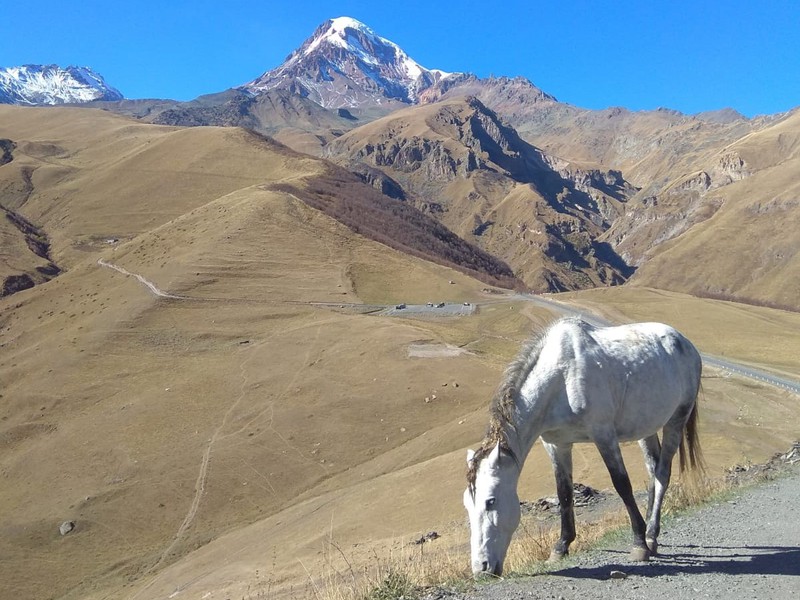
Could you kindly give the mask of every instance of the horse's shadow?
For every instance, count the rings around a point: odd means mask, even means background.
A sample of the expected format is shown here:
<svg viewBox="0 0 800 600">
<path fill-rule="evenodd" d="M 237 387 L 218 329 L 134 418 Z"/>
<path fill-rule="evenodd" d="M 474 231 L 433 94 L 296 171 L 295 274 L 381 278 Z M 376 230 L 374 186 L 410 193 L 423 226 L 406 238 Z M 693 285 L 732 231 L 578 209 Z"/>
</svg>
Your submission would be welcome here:
<svg viewBox="0 0 800 600">
<path fill-rule="evenodd" d="M 731 575 L 741 575 L 750 574 L 800 576 L 800 546 L 749 546 L 745 547 L 731 546 L 702 547 L 693 545 L 672 547 L 664 546 L 660 547 L 661 553 L 649 562 L 644 563 L 618 562 L 612 561 L 601 566 L 573 566 L 550 572 L 550 575 L 578 578 L 604 580 L 609 578 L 611 570 L 619 570 L 630 576 L 653 577 L 681 574 L 702 574 L 719 573 Z M 606 550 L 605 554 L 626 555 L 623 551 Z M 721 555 L 712 552 L 706 553 L 706 549 L 724 551 Z"/>
</svg>

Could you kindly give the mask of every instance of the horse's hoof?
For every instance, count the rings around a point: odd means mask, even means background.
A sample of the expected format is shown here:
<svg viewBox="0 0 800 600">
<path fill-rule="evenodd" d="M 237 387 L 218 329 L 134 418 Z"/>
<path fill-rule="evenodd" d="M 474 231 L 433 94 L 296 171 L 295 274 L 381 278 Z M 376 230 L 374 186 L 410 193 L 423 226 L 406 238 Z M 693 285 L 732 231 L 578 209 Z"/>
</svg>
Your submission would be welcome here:
<svg viewBox="0 0 800 600">
<path fill-rule="evenodd" d="M 551 564 L 560 562 L 562 560 L 567 556 L 567 553 L 563 553 L 555 550 L 552 550 L 549 557 L 547 563 Z"/>
<path fill-rule="evenodd" d="M 650 551 L 646 548 L 634 547 L 631 551 L 629 555 L 630 561 L 635 562 L 645 562 L 649 560 L 650 555 Z"/>
<path fill-rule="evenodd" d="M 656 556 L 658 553 L 658 544 L 657 540 L 653 539 L 647 539 L 646 542 L 651 556 Z"/>
</svg>

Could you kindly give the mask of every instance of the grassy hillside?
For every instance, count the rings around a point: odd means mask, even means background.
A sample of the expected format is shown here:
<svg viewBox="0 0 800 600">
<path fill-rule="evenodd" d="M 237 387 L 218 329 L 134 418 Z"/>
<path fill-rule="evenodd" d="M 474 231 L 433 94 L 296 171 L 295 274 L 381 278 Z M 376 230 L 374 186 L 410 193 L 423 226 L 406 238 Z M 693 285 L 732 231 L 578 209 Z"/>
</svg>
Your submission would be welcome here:
<svg viewBox="0 0 800 600">
<path fill-rule="evenodd" d="M 325 162 L 291 150 L 259 134 L 236 128 L 214 127 L 178 128 L 143 124 L 91 109 L 43 109 L 0 106 L 0 117 L 5 119 L 0 135 L 13 143 L 9 161 L 0 166 L 0 206 L 16 213 L 48 234 L 50 257 L 58 267 L 66 270 L 87 256 L 151 230 L 230 192 L 258 184 L 271 184 L 303 190 L 310 182 L 334 179 L 347 182 L 346 199 L 354 216 L 346 222 L 356 229 L 368 213 L 373 223 L 363 224 L 364 234 L 386 241 L 400 239 L 394 234 L 403 230 L 405 239 L 416 239 L 410 246 L 423 256 L 454 265 L 465 259 L 464 268 L 482 271 L 490 281 L 494 274 L 505 278 L 505 285 L 516 285 L 507 267 L 457 238 L 433 220 L 406 206 L 385 198 L 352 175 Z M 16 268 L 30 273 L 42 262 L 25 250 L 22 236 L 12 230 L 17 251 L 7 246 L 6 270 L 12 274 Z M 393 231 L 383 231 L 380 226 L 389 223 Z M 335 188 L 326 195 L 336 197 Z"/>
<path fill-rule="evenodd" d="M 407 346 L 414 341 L 442 341 L 439 335 L 411 323 L 330 312 L 310 306 L 307 301 L 359 302 L 347 272 L 392 265 L 399 283 L 410 276 L 405 287 L 457 288 L 462 296 L 473 297 L 481 284 L 456 273 L 410 259 L 365 240 L 288 195 L 252 188 L 228 195 L 103 254 L 108 261 L 149 278 L 163 289 L 192 299 L 158 299 L 137 280 L 86 260 L 52 282 L 5 299 L 2 314 L 3 347 L 2 468 L 7 484 L 0 494 L 6 525 L 3 555 L 12 557 L 3 585 L 32 597 L 43 597 L 47 591 L 81 597 L 151 574 L 225 532 L 275 513 L 315 486 L 448 422 L 489 395 L 494 367 L 473 355 L 422 362 L 408 357 Z M 48 576 L 30 578 L 30 570 L 40 560 L 52 561 Z M 57 525 L 72 518 L 79 524 L 74 534 L 61 538 Z M 432 455 L 430 450 L 417 457 L 394 459 L 404 466 Z M 458 377 L 460 386 L 440 391 L 441 385 Z M 435 403 L 422 402 L 432 389 L 440 393 Z M 69 557 L 84 556 L 78 566 Z"/>
<path fill-rule="evenodd" d="M 800 309 L 800 258 L 797 253 L 800 243 L 800 206 L 798 202 L 800 162 L 800 112 L 796 112 L 775 125 L 741 139 L 718 154 L 707 171 L 712 174 L 714 165 L 719 170 L 733 161 L 736 166 L 733 179 L 725 185 L 710 188 L 698 202 L 715 208 L 705 218 L 683 233 L 652 250 L 633 279 L 634 284 L 670 289 L 700 295 Z"/>
</svg>

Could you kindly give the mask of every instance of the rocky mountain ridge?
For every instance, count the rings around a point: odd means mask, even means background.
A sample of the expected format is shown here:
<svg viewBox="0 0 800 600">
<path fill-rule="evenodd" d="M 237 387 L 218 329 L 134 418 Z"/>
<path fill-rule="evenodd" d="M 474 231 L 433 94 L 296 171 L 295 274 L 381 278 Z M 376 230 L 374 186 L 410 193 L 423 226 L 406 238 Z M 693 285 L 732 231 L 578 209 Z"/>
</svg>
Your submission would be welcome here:
<svg viewBox="0 0 800 600">
<path fill-rule="evenodd" d="M 537 291 L 554 291 L 620 283 L 631 273 L 629 268 L 608 246 L 594 242 L 622 212 L 625 201 L 637 191 L 618 172 L 584 168 L 548 155 L 520 138 L 518 134 L 477 98 L 471 97 L 409 108 L 352 130 L 325 147 L 325 156 L 362 175 L 377 186 L 402 189 L 404 197 L 463 237 L 506 261 L 520 278 Z"/>
</svg>

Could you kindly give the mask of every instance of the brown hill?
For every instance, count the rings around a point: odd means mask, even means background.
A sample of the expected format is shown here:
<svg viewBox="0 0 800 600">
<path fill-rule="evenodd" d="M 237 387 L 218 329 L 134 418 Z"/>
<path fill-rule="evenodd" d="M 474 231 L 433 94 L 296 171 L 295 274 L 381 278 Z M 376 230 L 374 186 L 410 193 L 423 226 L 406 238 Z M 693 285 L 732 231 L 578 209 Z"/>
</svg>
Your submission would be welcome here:
<svg viewBox="0 0 800 600">
<path fill-rule="evenodd" d="M 621 283 L 628 274 L 626 266 L 608 246 L 595 241 L 623 210 L 624 201 L 635 191 L 617 172 L 583 168 L 546 154 L 527 143 L 476 98 L 461 98 L 401 110 L 344 134 L 326 146 L 324 155 L 358 172 L 383 173 L 376 181 L 385 186 L 386 178 L 407 192 L 410 200 L 464 238 L 505 260 L 520 278 L 537 291 L 552 291 Z"/>
<path fill-rule="evenodd" d="M 421 553 L 410 541 L 433 529 L 443 534 L 433 547 L 451 551 L 456 564 L 467 568 L 466 532 L 459 498 L 463 487 L 464 448 L 481 438 L 488 402 L 501 371 L 529 331 L 553 316 L 511 296 L 483 293 L 484 284 L 459 272 L 373 242 L 308 204 L 302 196 L 319 186 L 316 201 L 342 207 L 330 188 L 353 193 L 353 177 L 322 161 L 296 154 L 257 135 L 236 129 L 160 127 L 131 122 L 100 111 L 7 109 L 1 137 L 16 140 L 11 161 L 0 167 L 7 191 L 26 163 L 34 190 L 17 208 L 50 235 L 54 260 L 66 269 L 59 277 L 0 300 L 0 597 L 39 598 L 292 597 L 314 594 L 308 586 L 340 585 L 343 580 L 325 576 L 338 569 L 352 581 L 379 558 Z M 767 457 L 791 440 L 793 396 L 715 376 L 704 379 L 703 443 L 715 471 L 734 462 Z M 630 300 L 664 320 L 679 314 L 702 348 L 709 339 L 726 354 L 791 370 L 798 356 L 788 333 L 797 328 L 797 315 L 672 296 Z M 423 303 L 431 298 L 481 305 L 472 317 L 416 319 L 359 313 L 364 304 Z M 531 500 L 553 492 L 552 473 L 541 447 L 527 465 L 521 494 Z M 595 452 L 576 451 L 576 478 L 594 487 L 610 487 Z M 721 304 L 731 332 L 720 340 L 719 326 L 708 327 Z M 640 480 L 644 472 L 634 447 L 624 450 Z M 65 536 L 58 529 L 65 520 L 76 524 Z M 644 292 L 624 286 L 613 293 Z"/>
<path fill-rule="evenodd" d="M 0 595 L 24 598 L 120 596 L 131 581 L 140 586 L 182 556 L 229 531 L 273 515 L 337 477 L 350 482 L 372 480 L 384 470 L 413 465 L 440 452 L 435 448 L 391 454 L 429 429 L 451 425 L 467 407 L 481 405 L 497 367 L 494 362 L 469 352 L 421 361 L 408 354 L 415 341 L 444 346 L 458 337 L 402 320 L 361 316 L 350 303 L 424 302 L 430 298 L 474 302 L 484 284 L 451 269 L 409 256 L 353 232 L 380 233 L 379 221 L 398 227 L 406 215 L 404 247 L 432 256 L 440 244 L 450 261 L 457 246 L 467 247 L 436 222 L 398 201 L 383 197 L 350 174 L 241 129 L 201 128 L 186 129 L 140 124 L 98 110 L 3 108 L 3 136 L 16 141 L 11 160 L 0 168 L 7 191 L 28 166 L 33 190 L 13 206 L 50 234 L 54 259 L 66 271 L 51 281 L 0 300 L 0 501 L 3 567 Z M 371 215 L 372 221 L 351 219 L 347 227 L 304 202 L 311 189 L 320 202 Z M 496 347 L 497 341 L 473 336 L 473 351 Z M 499 314 L 517 330 L 525 318 L 505 310 Z M 74 520 L 75 530 L 62 538 L 58 525 Z M 464 443 L 462 433 L 445 442 L 450 450 Z M 442 381 L 452 382 L 457 371 L 460 386 L 441 391 Z M 433 389 L 439 394 L 435 404 L 422 401 Z M 344 205 L 334 193 L 339 185 L 347 197 Z M 336 307 L 335 313 L 312 302 Z M 364 205 L 354 201 L 363 190 Z"/>
<path fill-rule="evenodd" d="M 335 303 L 359 301 L 355 287 L 371 288 L 371 272 L 389 269 L 404 298 L 443 293 L 453 279 L 462 294 L 480 285 L 449 271 L 407 258 L 377 244 L 356 238 L 349 230 L 288 194 L 255 188 L 236 191 L 104 253 L 113 264 L 146 277 L 181 299 L 159 299 L 137 280 L 86 260 L 51 282 L 5 300 L 2 309 L 2 477 L 9 484 L 2 486 L 4 572 L 0 592 L 24 598 L 116 596 L 127 582 L 145 581 L 175 560 L 224 533 L 272 515 L 322 483 L 451 420 L 460 402 L 479 404 L 483 380 L 490 380 L 491 368 L 471 354 L 447 360 L 447 368 L 457 368 L 460 387 L 451 394 L 446 389 L 428 411 L 414 411 L 424 396 L 450 378 L 441 359 L 424 364 L 407 357 L 407 345 L 422 339 L 437 342 L 437 336 L 414 325 L 315 309 L 308 301 Z M 62 538 L 57 527 L 65 520 L 76 521 L 76 530 Z"/>
<path fill-rule="evenodd" d="M 792 200 L 796 184 L 796 140 L 799 124 L 796 112 L 748 119 L 729 109 L 691 116 L 668 110 L 634 112 L 621 108 L 592 111 L 560 103 L 525 80 L 467 78 L 439 96 L 446 99 L 462 90 L 472 92 L 515 128 L 524 139 L 552 155 L 583 165 L 596 165 L 599 170 L 613 169 L 638 189 L 620 209 L 608 228 L 596 241 L 608 244 L 627 264 L 639 269 L 632 282 L 700 294 L 800 308 L 794 274 L 795 223 L 800 216 Z"/>
<path fill-rule="evenodd" d="M 85 109 L 22 109 L 18 107 L 3 107 L 9 124 L 0 132 L 15 143 L 10 160 L 0 168 L 0 185 L 4 191 L 1 205 L 47 233 L 49 256 L 61 268 L 69 268 L 96 250 L 116 245 L 163 224 L 232 191 L 257 184 L 280 182 L 299 193 L 314 180 L 320 186 L 333 177 L 328 196 L 336 198 L 336 188 L 346 187 L 350 227 L 361 227 L 365 234 L 380 238 L 383 243 L 398 243 L 424 257 L 451 264 L 463 260 L 462 268 L 504 278 L 508 285 L 515 285 L 510 270 L 497 260 L 462 241 L 435 221 L 409 206 L 383 196 L 348 173 L 328 163 L 295 152 L 256 133 L 236 128 L 179 128 L 140 124 L 106 113 Z M 17 250 L 8 262 L 27 260 L 21 273 L 31 274 L 37 266 L 26 251 Z M 16 246 L 21 246 L 21 234 L 16 234 Z M 360 222 L 370 216 L 372 223 Z"/>
<path fill-rule="evenodd" d="M 634 248 L 642 264 L 632 282 L 638 284 L 678 290 L 700 295 L 800 308 L 800 261 L 796 252 L 800 246 L 800 205 L 798 201 L 800 164 L 800 111 L 796 111 L 773 125 L 745 136 L 696 165 L 698 170 L 676 181 L 661 194 L 632 203 L 630 212 L 608 234 L 618 236 L 618 248 Z"/>
</svg>

